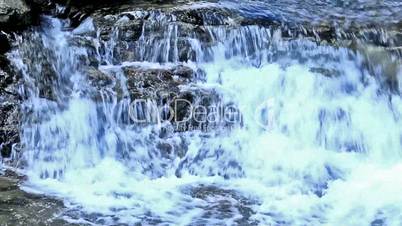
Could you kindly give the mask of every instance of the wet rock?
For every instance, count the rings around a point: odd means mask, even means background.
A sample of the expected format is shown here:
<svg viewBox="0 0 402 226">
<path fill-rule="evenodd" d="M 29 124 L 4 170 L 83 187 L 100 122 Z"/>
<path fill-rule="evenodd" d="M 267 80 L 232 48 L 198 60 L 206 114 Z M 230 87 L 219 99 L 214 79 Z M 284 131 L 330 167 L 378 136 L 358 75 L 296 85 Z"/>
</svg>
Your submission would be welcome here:
<svg viewBox="0 0 402 226">
<path fill-rule="evenodd" d="M 90 12 L 90 10 L 75 8 L 74 7 L 69 10 L 68 9 L 67 18 L 71 20 L 70 21 L 72 27 L 76 27 L 87 18 Z"/>
<path fill-rule="evenodd" d="M 194 80 L 194 78 L 195 72 L 191 68 L 183 66 L 184 65 L 178 65 L 178 66 L 173 68 L 173 74 L 185 79 Z"/>
<path fill-rule="evenodd" d="M 33 5 L 37 6 L 35 7 L 40 7 L 42 9 L 50 9 L 50 8 L 55 6 L 55 4 L 57 1 L 41 0 L 26 0 L 28 4 L 32 6 Z"/>
<path fill-rule="evenodd" d="M 253 205 L 257 205 L 258 201 L 245 197 L 233 190 L 221 188 L 217 186 L 213 185 L 201 185 L 190 188 L 190 193 L 191 197 L 203 200 L 204 202 L 201 208 L 205 211 L 201 219 L 196 220 L 195 224 L 203 224 L 207 223 L 209 218 L 214 219 L 223 219 L 238 218 L 234 221 L 240 225 L 258 225 L 258 221 L 251 219 L 252 215 L 255 213 L 251 207 Z"/>
<path fill-rule="evenodd" d="M 42 57 L 38 56 L 38 59 L 42 58 L 41 63 L 34 65 L 36 64 L 31 64 L 29 65 L 33 68 L 32 69 L 31 71 L 36 72 L 37 77 L 34 86 L 38 87 L 39 95 L 42 99 L 43 98 L 51 100 L 57 100 L 56 89 L 54 85 L 57 82 L 56 77 L 57 75 L 54 69 L 52 64 L 49 62 L 44 60 Z M 35 71 L 34 67 L 36 67 L 36 65 L 41 65 L 40 70 L 41 71 Z M 29 85 L 33 85 L 31 84 L 26 84 Z"/>
<path fill-rule="evenodd" d="M 179 83 L 175 83 L 173 82 L 168 86 L 157 89 L 159 91 L 156 96 L 154 96 L 160 106 L 164 104 L 169 107 L 170 111 L 165 117 L 169 119 L 173 126 L 175 132 L 181 132 L 197 130 L 208 132 L 208 128 L 213 126 L 218 127 L 228 127 L 229 125 L 222 121 L 208 121 L 208 115 L 212 113 L 219 108 L 219 102 L 221 98 L 215 91 L 199 87 L 195 85 L 191 85 L 190 81 L 194 81 L 194 72 L 189 68 L 181 66 L 177 66 L 170 71 Z"/>
<path fill-rule="evenodd" d="M 370 226 L 381 226 L 386 225 L 386 221 L 383 219 L 377 219 L 373 220 L 370 224 Z"/>
<path fill-rule="evenodd" d="M 11 47 L 7 36 L 6 33 L 0 32 L 0 54 L 2 54 L 10 50 Z"/>
<path fill-rule="evenodd" d="M 117 81 L 116 77 L 101 70 L 96 67 L 88 66 L 81 69 L 82 74 L 85 75 L 89 82 L 90 87 L 87 89 L 91 98 L 98 102 L 104 101 L 103 96 L 104 95 L 114 96 L 119 99 L 123 98 L 122 89 L 119 82 Z"/>
<path fill-rule="evenodd" d="M 198 8 L 192 8 L 173 10 L 173 15 L 177 16 L 177 20 L 186 23 L 196 25 L 211 25 L 215 26 L 220 25 L 231 25 L 236 24 L 237 20 L 241 19 L 239 15 L 235 12 L 225 8 L 209 7 L 200 7 Z"/>
<path fill-rule="evenodd" d="M 1 113 L 0 122 L 0 145 L 1 155 L 4 157 L 9 157 L 11 153 L 14 144 L 16 144 L 20 141 L 19 138 L 19 134 L 20 110 L 18 102 L 4 102 L 0 104 L 0 115 Z"/>
<path fill-rule="evenodd" d="M 166 142 L 161 142 L 157 144 L 156 148 L 159 149 L 162 154 L 162 157 L 166 158 L 170 156 L 171 154 L 172 156 L 173 149 L 172 145 L 170 143 Z"/>
<path fill-rule="evenodd" d="M 375 77 L 381 84 L 383 89 L 389 90 L 395 93 L 400 93 L 399 80 L 398 76 L 402 69 L 402 58 L 396 56 L 383 47 L 371 46 L 366 44 L 356 46 L 355 51 L 363 55 L 363 66 L 367 68 L 371 75 L 375 76 Z"/>
<path fill-rule="evenodd" d="M 172 125 L 172 131 L 181 132 L 192 130 L 203 130 L 202 126 L 211 125 L 228 126 L 224 123 L 218 122 L 207 122 L 206 115 L 212 111 L 211 105 L 217 104 L 220 99 L 219 95 L 214 91 L 191 84 L 197 80 L 196 72 L 191 68 L 183 65 L 157 67 L 149 66 L 131 65 L 133 66 L 126 66 L 118 70 L 112 69 L 101 71 L 92 68 L 88 73 L 90 80 L 95 87 L 101 87 L 94 90 L 100 97 L 100 92 L 104 94 L 109 93 L 116 96 L 120 100 L 124 98 L 129 98 L 134 105 L 131 107 L 137 111 L 138 122 L 146 119 L 143 111 L 151 111 L 146 104 L 151 104 L 158 108 L 158 113 L 161 121 L 169 121 Z M 121 77 L 120 72 L 124 77 L 127 90 L 121 87 Z M 163 144 L 159 149 L 168 150 Z M 199 114 L 200 108 L 206 109 L 204 111 Z M 164 154 L 170 151 L 163 151 Z"/>
<path fill-rule="evenodd" d="M 0 33 L 0 44 L 2 49 L 0 51 L 0 155 L 3 157 L 9 157 L 14 146 L 18 144 L 20 140 L 19 138 L 20 126 L 20 108 L 21 98 L 18 91 L 19 82 L 19 78 L 13 71 L 9 64 L 9 61 L 5 55 L 1 55 L 1 51 L 8 51 L 10 46 L 8 46 L 8 38 L 5 33 Z M 1 43 L 3 38 L 4 42 Z"/>
<path fill-rule="evenodd" d="M 88 87 L 91 93 L 91 97 L 98 101 L 103 101 L 102 95 L 108 95 L 113 96 L 120 100 L 124 98 L 129 98 L 133 101 L 138 100 L 151 100 L 160 106 L 166 105 L 174 107 L 174 101 L 178 98 L 187 98 L 188 101 L 195 99 L 191 91 L 182 91 L 181 87 L 190 85 L 196 78 L 196 74 L 192 68 L 182 65 L 170 66 L 151 66 L 137 65 L 134 63 L 133 65 L 99 68 L 91 66 L 83 67 L 81 70 L 83 75 L 86 75 L 91 87 Z"/>
<path fill-rule="evenodd" d="M 154 37 L 155 42 L 161 41 L 158 36 L 162 37 L 169 31 L 161 25 L 167 25 L 160 20 L 167 20 L 163 22 L 180 24 L 178 42 L 179 61 L 194 60 L 194 54 L 184 37 L 195 37 L 205 43 L 212 40 L 205 30 L 205 26 L 226 26 L 227 30 L 241 26 L 258 26 L 281 30 L 283 38 L 296 39 L 302 36 L 307 37 L 314 41 L 336 45 L 338 41 L 344 40 L 363 39 L 374 44 L 389 47 L 397 47 L 400 42 L 400 23 L 388 22 L 385 30 L 383 25 L 372 21 L 368 23 L 360 23 L 353 21 L 346 21 L 336 18 L 342 24 L 334 23 L 333 18 L 327 18 L 313 22 L 304 20 L 297 15 L 291 18 L 285 18 L 279 13 L 281 9 L 275 9 L 275 3 L 272 10 L 268 9 L 262 14 L 255 14 L 246 10 L 227 7 L 212 3 L 205 6 L 185 0 L 179 1 L 138 1 L 134 2 L 126 1 L 96 1 L 89 0 L 84 1 L 64 0 L 56 2 L 67 6 L 56 15 L 70 19 L 72 27 L 76 27 L 90 16 L 94 18 L 96 26 L 99 30 L 101 39 L 105 41 L 110 40 L 116 30 L 120 30 L 116 42 L 115 50 L 116 62 L 121 61 L 143 60 L 133 53 L 138 52 L 138 47 L 145 43 L 134 43 L 141 37 L 143 25 L 152 21 L 156 22 L 150 31 Z M 152 46 L 152 40 L 144 40 Z M 173 61 L 178 59 L 172 57 L 167 60 Z M 30 0 L 38 3 L 44 0 Z M 158 61 L 166 61 L 166 59 L 157 58 Z M 195 7 L 190 6 L 194 3 Z M 296 7 L 304 6 L 301 4 Z"/>
<path fill-rule="evenodd" d="M 204 27 L 191 24 L 180 21 L 175 21 L 173 13 L 168 12 L 164 12 L 160 10 L 154 10 L 146 11 L 136 10 L 129 13 L 123 13 L 115 15 L 103 15 L 101 11 L 94 14 L 94 24 L 99 30 L 101 44 L 100 52 L 103 53 L 108 51 L 112 47 L 113 57 L 112 62 L 116 63 L 124 61 L 140 61 L 165 62 L 185 62 L 189 60 L 195 61 L 197 56 L 196 52 L 192 47 L 191 38 L 199 40 L 204 44 L 209 44 L 212 40 L 211 36 Z"/>
<path fill-rule="evenodd" d="M 140 37 L 142 33 L 142 31 L 143 21 L 139 20 L 130 20 L 120 24 L 119 28 L 121 32 L 120 33 L 120 39 L 124 41 L 137 41 Z"/>
<path fill-rule="evenodd" d="M 84 75 L 85 73 L 88 77 L 91 84 L 92 85 L 100 89 L 100 88 L 109 86 L 114 82 L 112 77 L 108 75 L 100 70 L 94 67 L 88 67 L 84 69 Z"/>
<path fill-rule="evenodd" d="M 18 78 L 12 76 L 7 72 L 0 69 L 0 146 L 1 156 L 5 157 L 9 157 L 11 153 L 13 146 L 19 142 L 20 116 L 20 102 L 21 100 L 17 90 Z"/>
<path fill-rule="evenodd" d="M 111 36 L 113 33 L 114 24 L 116 23 L 116 19 L 114 16 L 108 15 L 110 16 L 99 16 L 95 17 L 94 23 L 98 30 L 99 31 L 100 39 L 104 41 L 111 39 Z"/>
<path fill-rule="evenodd" d="M 47 48 L 41 40 L 41 37 L 35 32 L 27 32 L 22 35 L 21 41 L 25 44 L 20 44 L 19 51 L 23 62 L 30 74 L 31 80 L 23 80 L 24 90 L 33 90 L 39 97 L 50 100 L 56 101 L 58 97 L 57 92 L 69 88 L 66 86 L 58 86 L 60 85 L 57 81 L 58 74 L 56 69 L 57 65 L 55 64 L 57 57 L 51 49 Z M 30 97 L 28 96 L 33 94 L 25 92 L 21 94 L 24 99 Z M 16 69 L 15 74 L 21 77 L 24 72 Z"/>
<path fill-rule="evenodd" d="M 28 6 L 24 0 L 0 0 L 0 29 L 11 30 L 13 30 L 17 28 L 21 28 L 31 24 L 33 19 L 33 16 L 32 16 L 30 7 Z"/>
<path fill-rule="evenodd" d="M 172 68 L 162 69 L 164 68 L 149 68 L 137 67 L 127 67 L 123 69 L 124 73 L 127 78 L 127 87 L 130 93 L 133 94 L 133 98 L 143 97 L 152 98 L 159 98 L 166 95 L 176 94 L 180 92 L 179 86 L 184 85 L 189 83 L 193 73 L 194 73 L 192 69 L 187 67 L 181 66 L 176 66 Z"/>
<path fill-rule="evenodd" d="M 98 1 L 94 0 L 59 0 L 59 2 L 62 2 L 70 6 L 91 6 L 95 7 L 100 4 L 100 5 L 104 5 L 116 3 L 119 4 L 125 2 L 124 0 L 102 0 Z"/>
<path fill-rule="evenodd" d="M 77 48 L 77 57 L 80 62 L 81 65 L 97 67 L 100 63 L 97 57 L 98 53 L 97 52 L 96 44 L 94 42 L 92 38 L 81 36 L 72 36 L 68 41 L 72 48 Z M 85 49 L 85 51 L 80 51 L 81 48 Z"/>
<path fill-rule="evenodd" d="M 28 0 L 32 2 L 33 8 L 36 8 L 39 13 L 45 14 L 49 14 L 62 19 L 68 19 L 72 28 L 78 27 L 93 11 L 94 6 L 78 6 L 69 4 L 67 1 L 49 0 L 51 1 L 41 0 Z"/>
<path fill-rule="evenodd" d="M 329 78 L 339 77 L 341 74 L 340 72 L 334 69 L 322 68 L 316 67 L 312 67 L 314 68 L 310 68 L 310 71 L 314 73 L 317 73 L 321 75 L 325 76 Z"/>
<path fill-rule="evenodd" d="M 201 41 L 201 48 L 211 45 L 215 41 L 205 27 L 214 27 L 225 26 L 226 32 L 248 26 L 257 26 L 271 29 L 271 31 L 280 30 L 283 38 L 287 40 L 292 39 L 297 39 L 302 36 L 321 44 L 328 44 L 338 46 L 343 40 L 354 40 L 359 39 L 372 44 L 390 48 L 400 47 L 400 37 L 401 35 L 400 24 L 387 23 L 385 27 L 381 24 L 372 22 L 368 23 L 361 23 L 341 21 L 342 24 L 335 23 L 328 19 L 315 22 L 301 20 L 297 21 L 288 20 L 269 11 L 263 16 L 247 13 L 239 9 L 227 8 L 211 4 L 213 6 L 201 6 L 191 7 L 181 6 L 177 3 L 157 5 L 152 2 L 147 3 L 125 4 L 118 6 L 111 6 L 107 9 L 95 11 L 93 14 L 98 21 L 101 15 L 116 19 L 110 24 L 99 24 L 105 34 L 114 28 L 121 30 L 123 34 L 127 34 L 127 38 L 122 36 L 119 40 L 126 42 L 122 46 L 117 45 L 118 52 L 121 56 L 120 60 L 143 60 L 131 54 L 138 51 L 132 42 L 137 40 L 141 31 L 136 27 L 136 32 L 127 32 L 127 28 L 120 29 L 116 22 L 126 17 L 131 21 L 135 20 L 137 25 L 143 23 L 145 42 L 138 44 L 143 46 L 145 43 L 154 44 L 153 40 L 160 43 L 164 37 L 163 34 L 170 33 L 166 26 L 169 24 L 178 26 L 177 33 L 178 56 L 179 61 L 195 60 L 195 53 L 188 42 L 188 38 L 195 38 Z M 167 59 L 161 57 L 153 59 L 160 62 L 178 60 L 172 56 Z M 135 15 L 139 13 L 144 16 L 139 17 Z M 101 37 L 110 40 L 105 35 Z M 146 54 L 147 57 L 153 54 Z"/>
<path fill-rule="evenodd" d="M 0 55 L 0 69 L 4 72 L 2 73 L 6 73 L 3 71 L 7 71 L 9 66 L 9 62 L 10 63 L 6 56 L 1 54 Z"/>
<path fill-rule="evenodd" d="M 31 225 L 58 226 L 74 226 L 74 225 L 56 217 L 63 211 L 63 204 L 61 201 L 39 195 L 29 194 L 19 189 L 19 179 L 4 177 L 0 176 L 0 221 L 2 225 L 18 226 Z"/>
</svg>

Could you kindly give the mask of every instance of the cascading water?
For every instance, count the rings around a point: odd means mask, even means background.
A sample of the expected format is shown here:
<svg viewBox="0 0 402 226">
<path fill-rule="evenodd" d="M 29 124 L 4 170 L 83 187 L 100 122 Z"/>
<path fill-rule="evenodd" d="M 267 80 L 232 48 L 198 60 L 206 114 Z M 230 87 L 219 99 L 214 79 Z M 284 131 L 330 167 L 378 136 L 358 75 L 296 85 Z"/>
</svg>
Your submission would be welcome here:
<svg viewBox="0 0 402 226">
<path fill-rule="evenodd" d="M 176 17 L 154 12 L 142 26 L 141 35 L 133 47 L 119 42 L 120 31 L 116 27 L 110 40 L 102 40 L 91 19 L 87 19 L 76 30 L 68 31 L 68 22 L 44 16 L 41 28 L 22 37 L 9 57 L 22 74 L 24 83 L 21 93 L 26 97 L 23 107 L 22 144 L 23 152 L 16 154 L 30 180 L 24 186 L 26 190 L 55 196 L 64 199 L 68 210 L 62 217 L 73 222 L 111 225 L 136 223 L 174 225 L 396 225 L 402 224 L 402 180 L 398 174 L 401 169 L 402 101 L 400 96 L 386 89 L 365 65 L 365 56 L 345 48 L 318 44 L 306 38 L 286 40 L 281 37 L 281 30 L 253 25 L 241 27 L 203 26 L 209 38 L 199 37 L 197 32 L 187 33 L 186 27 L 176 21 Z M 238 109 L 241 115 L 231 126 L 211 123 L 212 127 L 206 130 L 164 131 L 176 125 L 151 112 L 161 105 L 160 98 L 148 99 L 145 105 L 131 105 L 137 97 L 130 92 L 131 83 L 126 70 L 147 71 L 171 71 L 179 65 L 194 70 L 196 79 L 178 86 L 180 91 L 191 90 L 195 96 L 199 90 L 218 96 L 207 107 L 220 104 Z M 100 89 L 83 65 L 91 65 L 93 60 L 100 62 L 102 66 L 94 65 L 105 78 Z M 85 40 L 95 43 L 96 49 L 74 47 L 74 39 L 83 35 Z M 129 113 L 133 110 L 154 122 L 145 124 L 134 122 Z M 126 56 L 114 48 L 119 45 L 132 49 L 133 56 Z M 135 12 L 119 19 L 118 23 L 127 22 L 132 17 L 143 17 Z M 135 87 L 139 93 L 147 90 L 146 85 Z M 154 34 L 156 27 L 162 27 L 164 34 Z M 181 64 L 183 58 L 191 59 Z"/>
</svg>

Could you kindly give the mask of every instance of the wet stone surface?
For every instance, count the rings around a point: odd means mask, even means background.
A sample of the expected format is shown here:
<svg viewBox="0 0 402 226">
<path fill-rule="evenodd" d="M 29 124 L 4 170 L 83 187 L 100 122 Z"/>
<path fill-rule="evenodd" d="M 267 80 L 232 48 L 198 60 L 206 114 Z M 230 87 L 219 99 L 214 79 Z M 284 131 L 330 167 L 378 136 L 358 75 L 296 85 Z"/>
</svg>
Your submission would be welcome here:
<svg viewBox="0 0 402 226">
<path fill-rule="evenodd" d="M 204 214 L 199 220 L 193 221 L 194 225 L 200 225 L 207 224 L 209 219 L 231 219 L 235 218 L 234 222 L 239 225 L 258 225 L 258 221 L 251 219 L 251 217 L 256 213 L 252 210 L 251 206 L 258 204 L 258 202 L 243 196 L 235 191 L 218 187 L 214 185 L 198 185 L 200 186 L 190 188 L 190 194 L 192 198 L 199 199 L 203 200 L 205 204 L 204 208 Z"/>
<path fill-rule="evenodd" d="M 1 58 L 0 60 L 0 148 L 1 156 L 9 157 L 9 156 L 14 145 L 19 142 L 19 131 L 20 127 L 19 123 L 20 117 L 20 97 L 17 90 L 18 88 L 18 78 L 10 73 L 8 66 L 1 67 Z"/>
<path fill-rule="evenodd" d="M 12 175 L 6 175 L 4 176 L 0 176 L 0 224 L 3 226 L 24 226 L 29 225 L 58 226 L 73 226 L 76 224 L 71 224 L 63 220 L 58 218 L 59 214 L 63 211 L 63 204 L 61 201 L 39 195 L 26 193 L 19 188 L 19 179 Z"/>
</svg>

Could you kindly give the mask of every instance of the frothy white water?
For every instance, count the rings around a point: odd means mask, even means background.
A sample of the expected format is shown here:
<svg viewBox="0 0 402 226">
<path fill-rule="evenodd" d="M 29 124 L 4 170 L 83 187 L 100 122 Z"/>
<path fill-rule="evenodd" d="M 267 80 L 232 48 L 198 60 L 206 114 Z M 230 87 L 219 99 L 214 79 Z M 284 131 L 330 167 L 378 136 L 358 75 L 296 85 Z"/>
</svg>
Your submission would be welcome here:
<svg viewBox="0 0 402 226">
<path fill-rule="evenodd" d="M 206 69 L 210 83 L 216 82 L 217 89 L 225 93 L 224 97 L 236 102 L 240 107 L 245 116 L 245 127 L 231 133 L 229 137 L 217 140 L 216 145 L 229 152 L 227 156 L 240 164 L 247 182 L 237 185 L 239 190 L 245 190 L 250 194 L 257 194 L 263 202 L 258 208 L 256 218 L 266 225 L 321 225 L 368 225 L 372 222 L 384 221 L 391 225 L 399 225 L 402 217 L 398 212 L 401 207 L 395 199 L 401 182 L 397 173 L 400 166 L 400 120 L 400 97 L 378 94 L 377 82 L 366 74 L 362 74 L 356 58 L 348 59 L 345 50 L 333 50 L 340 67 L 341 75 L 335 79 L 311 72 L 312 63 L 294 64 L 284 67 L 278 64 L 265 64 L 258 68 L 245 66 L 237 61 L 229 61 L 208 65 Z M 266 125 L 260 116 L 269 105 L 271 125 Z M 360 82 L 363 76 L 367 80 L 364 85 Z M 345 85 L 350 86 L 353 90 L 345 90 Z"/>
<path fill-rule="evenodd" d="M 199 82 L 198 86 L 212 88 L 222 96 L 222 101 L 239 107 L 243 117 L 242 126 L 207 133 L 192 131 L 169 135 L 166 141 L 172 148 L 185 144 L 186 153 L 165 158 L 154 146 L 167 138 L 159 138 L 159 126 L 139 126 L 128 122 L 121 113 L 127 111 L 130 98 L 118 99 L 112 91 L 100 102 L 93 101 L 85 92 L 90 86 L 83 73 L 73 66 L 77 61 L 66 40 L 72 34 L 61 31 L 61 22 L 51 19 L 52 27 L 41 35 L 47 47 L 57 54 L 54 66 L 63 85 L 67 86 L 67 90 L 58 89 L 57 96 L 66 101 L 53 102 L 40 98 L 39 92 L 32 91 L 26 107 L 34 112 L 33 116 L 28 114 L 23 128 L 24 158 L 29 179 L 24 189 L 62 197 L 70 210 L 64 215 L 69 219 L 109 225 L 120 223 L 131 225 L 136 222 L 151 224 L 187 225 L 192 224 L 245 225 L 255 223 L 263 225 L 400 225 L 402 221 L 402 181 L 398 174 L 402 168 L 400 156 L 402 128 L 401 121 L 402 107 L 401 98 L 382 90 L 377 81 L 364 69 L 361 56 L 351 53 L 347 49 L 319 46 L 305 40 L 287 42 L 281 41 L 280 34 L 255 27 L 243 28 L 240 37 L 234 32 L 211 28 L 210 32 L 218 44 L 203 52 L 195 38 L 189 39 L 199 56 L 206 52 L 212 56 L 206 62 L 199 58 L 196 66 L 206 73 L 206 83 Z M 159 45 L 165 51 L 175 37 L 177 27 L 169 26 L 167 36 Z M 166 51 L 162 61 L 177 61 L 176 51 Z M 119 66 L 102 66 L 104 73 L 119 74 Z M 26 82 L 34 80 L 35 76 L 32 71 L 25 70 Z M 24 68 L 16 51 L 14 55 L 14 62 Z M 160 64 L 132 63 L 141 64 L 164 67 Z M 118 79 L 124 85 L 124 76 Z M 83 30 L 92 27 L 86 24 Z M 324 75 L 328 70 L 332 76 Z"/>
</svg>

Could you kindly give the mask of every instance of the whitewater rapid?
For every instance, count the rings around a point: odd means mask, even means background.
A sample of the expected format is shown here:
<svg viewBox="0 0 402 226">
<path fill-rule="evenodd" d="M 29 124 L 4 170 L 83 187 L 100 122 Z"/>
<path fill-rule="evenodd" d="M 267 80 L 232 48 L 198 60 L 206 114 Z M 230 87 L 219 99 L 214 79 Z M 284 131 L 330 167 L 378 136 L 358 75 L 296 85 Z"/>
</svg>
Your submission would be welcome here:
<svg viewBox="0 0 402 226">
<path fill-rule="evenodd" d="M 254 26 L 228 31 L 210 28 L 218 44 L 203 51 L 197 39 L 191 39 L 192 46 L 200 57 L 189 65 L 204 72 L 206 79 L 190 85 L 217 92 L 222 98 L 221 102 L 235 104 L 242 114 L 242 122 L 229 129 L 222 128 L 206 132 L 189 131 L 171 135 L 167 141 L 171 144 L 186 143 L 187 150 L 184 156 L 167 160 L 152 152 L 154 143 L 162 139 L 157 136 L 160 125 L 141 127 L 132 124 L 126 125 L 117 113 L 127 111 L 130 99 L 119 100 L 111 90 L 102 102 L 97 102 L 88 97 L 86 92 L 91 86 L 79 69 L 78 54 L 86 51 L 82 49 L 71 49 L 67 39 L 75 33 L 63 30 L 63 21 L 46 17 L 48 25 L 36 34 L 46 48 L 54 54 L 54 66 L 61 84 L 53 84 L 61 105 L 41 98 L 33 84 L 27 92 L 31 95 L 23 105 L 35 115 L 27 118 L 23 125 L 23 142 L 27 146 L 22 159 L 28 164 L 24 171 L 30 179 L 23 185 L 25 190 L 54 196 L 64 200 L 68 210 L 59 217 L 74 222 L 102 225 L 145 223 L 167 225 L 345 225 L 402 225 L 402 181 L 401 173 L 402 101 L 401 96 L 382 90 L 379 83 L 364 66 L 364 57 L 345 48 L 320 45 L 303 38 L 291 41 L 282 40 L 280 32 Z M 23 71 L 27 84 L 34 79 L 33 72 L 25 67 L 20 55 L 22 50 L 17 48 L 11 55 L 13 62 Z M 124 88 L 126 79 L 118 73 L 120 65 L 111 65 L 111 59 L 101 71 L 116 75 Z M 168 35 L 167 39 L 165 61 L 177 59 L 169 48 L 177 48 L 172 40 L 176 35 Z M 143 61 L 127 63 L 164 68 L 168 64 Z M 204 195 L 194 195 L 194 190 L 207 186 Z M 318 68 L 333 72 L 333 76 L 326 76 Z M 94 29 L 88 20 L 83 29 Z M 175 27 L 168 27 L 175 34 Z M 98 58 L 109 58 L 107 54 Z M 68 85 L 68 90 L 61 89 Z"/>
</svg>

